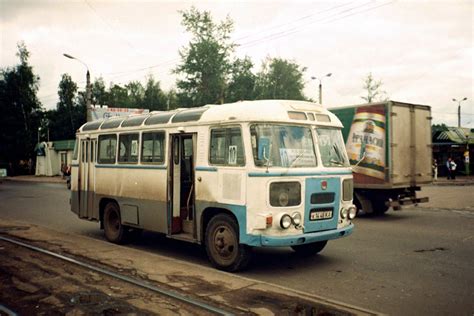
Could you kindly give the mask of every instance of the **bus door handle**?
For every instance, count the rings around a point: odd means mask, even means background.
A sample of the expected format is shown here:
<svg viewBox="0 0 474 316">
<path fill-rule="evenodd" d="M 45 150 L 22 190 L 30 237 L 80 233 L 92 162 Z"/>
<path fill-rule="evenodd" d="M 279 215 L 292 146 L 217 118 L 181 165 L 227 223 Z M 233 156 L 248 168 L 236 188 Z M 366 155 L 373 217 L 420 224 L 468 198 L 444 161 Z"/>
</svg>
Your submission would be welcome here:
<svg viewBox="0 0 474 316">
<path fill-rule="evenodd" d="M 200 182 L 202 181 L 202 178 L 200 176 L 196 179 Z"/>
</svg>

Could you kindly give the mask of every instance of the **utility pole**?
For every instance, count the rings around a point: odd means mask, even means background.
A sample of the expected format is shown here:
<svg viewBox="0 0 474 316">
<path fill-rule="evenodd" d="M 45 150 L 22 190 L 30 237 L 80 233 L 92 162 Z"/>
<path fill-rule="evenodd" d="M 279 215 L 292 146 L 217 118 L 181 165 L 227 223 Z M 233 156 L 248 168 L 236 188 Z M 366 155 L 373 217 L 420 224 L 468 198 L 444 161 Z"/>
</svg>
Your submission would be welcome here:
<svg viewBox="0 0 474 316">
<path fill-rule="evenodd" d="M 311 79 L 314 80 L 318 80 L 319 82 L 319 104 L 322 105 L 322 79 L 325 77 L 329 77 L 333 74 L 331 73 L 329 73 L 324 76 L 320 78 L 318 77 L 312 76 Z"/>
<path fill-rule="evenodd" d="M 86 76 L 86 122 L 88 122 L 92 121 L 91 104 L 91 92 L 90 74 L 89 69 L 87 69 Z"/>
<path fill-rule="evenodd" d="M 63 56 L 70 59 L 74 59 L 76 60 L 85 66 L 87 70 L 86 75 L 86 122 L 88 122 L 92 121 L 91 106 L 91 93 L 90 74 L 89 69 L 86 63 L 85 63 L 79 59 L 71 55 L 64 53 Z"/>
<path fill-rule="evenodd" d="M 458 126 L 460 129 L 461 125 L 461 102 L 467 100 L 467 97 L 465 97 L 461 100 L 458 100 L 454 98 L 453 97 L 452 101 L 457 102 L 458 102 Z"/>
</svg>

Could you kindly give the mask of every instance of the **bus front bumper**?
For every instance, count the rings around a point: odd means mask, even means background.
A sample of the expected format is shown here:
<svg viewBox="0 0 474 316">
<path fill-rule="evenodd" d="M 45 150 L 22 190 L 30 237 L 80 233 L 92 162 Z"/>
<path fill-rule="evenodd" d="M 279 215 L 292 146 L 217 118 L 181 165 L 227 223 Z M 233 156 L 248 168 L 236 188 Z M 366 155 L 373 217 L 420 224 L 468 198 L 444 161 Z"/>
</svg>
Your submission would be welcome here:
<svg viewBox="0 0 474 316">
<path fill-rule="evenodd" d="M 253 238 L 251 246 L 274 247 L 279 247 L 292 246 L 311 243 L 322 241 L 335 239 L 347 236 L 351 234 L 353 230 L 354 226 L 352 223 L 347 226 L 339 229 L 317 232 L 296 235 L 286 236 L 267 236 L 263 235 L 259 236 L 253 236 L 258 238 Z"/>
</svg>

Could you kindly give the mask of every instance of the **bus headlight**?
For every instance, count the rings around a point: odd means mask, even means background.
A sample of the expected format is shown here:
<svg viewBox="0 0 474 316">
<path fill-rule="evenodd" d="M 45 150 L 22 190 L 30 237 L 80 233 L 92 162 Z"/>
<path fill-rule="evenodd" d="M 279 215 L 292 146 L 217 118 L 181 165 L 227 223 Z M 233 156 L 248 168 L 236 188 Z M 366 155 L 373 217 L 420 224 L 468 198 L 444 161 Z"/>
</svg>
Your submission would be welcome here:
<svg viewBox="0 0 474 316">
<path fill-rule="evenodd" d="M 344 220 L 345 219 L 348 217 L 349 210 L 347 208 L 343 207 L 341 210 L 341 216 Z"/>
<path fill-rule="evenodd" d="M 289 201 L 289 197 L 287 192 L 280 192 L 280 194 L 278 198 L 279 204 L 281 206 L 287 206 Z"/>
<path fill-rule="evenodd" d="M 355 206 L 351 206 L 350 208 L 349 206 L 348 215 L 349 219 L 351 220 L 355 218 L 357 213 L 357 210 Z"/>
<path fill-rule="evenodd" d="M 296 212 L 292 214 L 293 223 L 295 226 L 299 226 L 301 223 L 301 214 L 298 212 Z"/>
<path fill-rule="evenodd" d="M 298 182 L 274 182 L 270 184 L 270 194 L 269 198 L 271 206 L 276 207 L 281 207 L 296 206 L 301 204 L 301 184 Z"/>
<path fill-rule="evenodd" d="M 292 218 L 288 214 L 284 214 L 281 218 L 280 220 L 280 224 L 281 228 L 286 229 L 287 229 L 291 226 L 292 222 Z"/>
</svg>

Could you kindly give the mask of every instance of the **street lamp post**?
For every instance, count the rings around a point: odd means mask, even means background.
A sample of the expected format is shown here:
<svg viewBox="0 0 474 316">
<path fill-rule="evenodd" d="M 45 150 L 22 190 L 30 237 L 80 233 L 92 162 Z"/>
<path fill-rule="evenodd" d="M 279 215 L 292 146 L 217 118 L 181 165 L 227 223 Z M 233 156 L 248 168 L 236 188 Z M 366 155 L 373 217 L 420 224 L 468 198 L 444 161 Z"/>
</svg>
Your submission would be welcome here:
<svg viewBox="0 0 474 316">
<path fill-rule="evenodd" d="M 319 104 L 322 105 L 322 78 L 326 77 L 330 77 L 332 74 L 333 73 L 329 73 L 324 76 L 320 78 L 313 76 L 310 78 L 313 80 L 318 80 L 319 82 Z"/>
<path fill-rule="evenodd" d="M 91 110 L 91 93 L 90 74 L 89 69 L 86 63 L 75 57 L 65 53 L 62 55 L 67 58 L 76 60 L 85 66 L 87 70 L 86 75 L 86 122 L 88 122 L 92 120 L 91 113 L 90 108 Z"/>
<path fill-rule="evenodd" d="M 462 100 L 458 100 L 454 98 L 453 97 L 452 101 L 457 102 L 458 102 L 458 127 L 461 127 L 461 102 L 467 100 L 467 97 L 464 97 Z"/>
<path fill-rule="evenodd" d="M 469 134 L 467 134 L 465 135 L 466 141 L 466 150 L 464 156 L 465 171 L 466 175 L 469 175 L 470 173 L 470 168 L 469 163 L 470 165 L 469 158 Z M 458 103 L 458 128 L 462 127 L 461 126 L 461 102 L 466 101 L 467 99 L 467 97 L 462 98 L 464 99 L 458 100 L 454 98 L 451 100 Z"/>
</svg>

